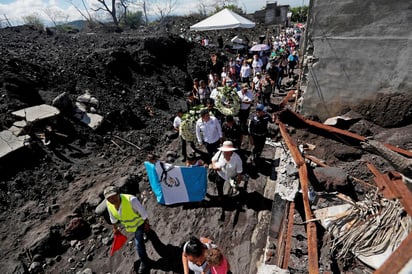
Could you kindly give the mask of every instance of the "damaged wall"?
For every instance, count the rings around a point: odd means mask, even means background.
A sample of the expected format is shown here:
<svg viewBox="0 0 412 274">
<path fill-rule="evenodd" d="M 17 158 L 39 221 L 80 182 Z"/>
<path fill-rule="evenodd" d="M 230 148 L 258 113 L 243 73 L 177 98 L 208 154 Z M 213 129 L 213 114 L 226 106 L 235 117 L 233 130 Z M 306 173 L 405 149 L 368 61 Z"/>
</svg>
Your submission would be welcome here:
<svg viewBox="0 0 412 274">
<path fill-rule="evenodd" d="M 306 115 L 317 115 L 322 119 L 338 114 L 345 107 L 359 104 L 360 102 L 373 101 L 379 93 L 411 92 L 412 88 L 411 76 L 412 72 L 412 6 L 409 0 L 392 1 L 376 0 L 358 1 L 354 0 L 334 1 L 311 0 L 308 25 L 306 53 L 307 57 L 312 55 L 316 58 L 312 66 L 305 69 L 304 82 L 307 86 L 302 88 L 305 92 L 302 113 Z"/>
</svg>

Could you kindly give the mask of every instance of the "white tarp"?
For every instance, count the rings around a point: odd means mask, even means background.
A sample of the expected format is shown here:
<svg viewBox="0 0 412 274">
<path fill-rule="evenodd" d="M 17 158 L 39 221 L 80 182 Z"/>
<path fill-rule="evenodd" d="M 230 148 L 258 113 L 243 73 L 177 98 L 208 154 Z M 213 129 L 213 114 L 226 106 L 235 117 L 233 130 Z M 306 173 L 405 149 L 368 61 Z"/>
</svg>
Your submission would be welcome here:
<svg viewBox="0 0 412 274">
<path fill-rule="evenodd" d="M 255 23 L 245 18 L 226 8 L 219 12 L 191 26 L 189 30 L 196 31 L 218 30 L 222 29 L 243 28 L 253 28 L 255 25 Z"/>
</svg>

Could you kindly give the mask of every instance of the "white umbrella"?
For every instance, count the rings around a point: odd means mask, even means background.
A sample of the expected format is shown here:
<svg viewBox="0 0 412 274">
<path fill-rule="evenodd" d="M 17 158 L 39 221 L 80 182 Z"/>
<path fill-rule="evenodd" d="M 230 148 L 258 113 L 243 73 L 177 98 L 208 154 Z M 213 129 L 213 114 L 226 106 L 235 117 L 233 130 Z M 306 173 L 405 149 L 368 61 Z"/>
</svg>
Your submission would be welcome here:
<svg viewBox="0 0 412 274">
<path fill-rule="evenodd" d="M 271 47 L 266 44 L 257 44 L 255 45 L 250 48 L 250 51 L 263 51 L 271 49 L 269 48 Z"/>
<path fill-rule="evenodd" d="M 243 44 L 244 40 L 243 42 L 243 39 L 242 39 L 237 36 L 236 36 L 232 38 L 231 41 L 233 43 Z"/>
</svg>

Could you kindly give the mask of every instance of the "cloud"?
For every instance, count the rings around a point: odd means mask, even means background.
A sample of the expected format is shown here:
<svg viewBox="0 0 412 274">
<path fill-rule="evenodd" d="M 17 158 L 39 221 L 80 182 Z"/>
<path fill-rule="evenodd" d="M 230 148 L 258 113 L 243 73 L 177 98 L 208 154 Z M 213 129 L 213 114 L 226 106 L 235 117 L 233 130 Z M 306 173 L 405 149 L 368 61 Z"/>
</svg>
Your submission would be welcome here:
<svg viewBox="0 0 412 274">
<path fill-rule="evenodd" d="M 69 20 L 76 20 L 81 18 L 81 16 L 77 10 L 73 6 L 68 3 L 61 3 L 65 1 L 48 0 L 50 1 L 28 0 L 16 0 L 6 4 L 0 4 L 0 17 L 4 17 L 5 15 L 12 25 L 18 25 L 23 23 L 23 19 L 25 16 L 34 15 L 40 19 L 46 24 L 51 20 L 46 13 L 51 13 L 54 15 L 61 15 L 61 18 L 55 19 L 58 21 L 62 21 L 67 18 Z"/>
</svg>

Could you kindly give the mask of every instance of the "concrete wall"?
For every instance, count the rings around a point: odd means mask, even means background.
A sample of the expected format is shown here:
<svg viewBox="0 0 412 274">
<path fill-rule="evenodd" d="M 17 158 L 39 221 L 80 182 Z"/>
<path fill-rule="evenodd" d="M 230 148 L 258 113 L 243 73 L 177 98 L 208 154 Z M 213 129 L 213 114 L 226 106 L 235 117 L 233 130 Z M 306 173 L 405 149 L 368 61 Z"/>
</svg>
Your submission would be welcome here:
<svg viewBox="0 0 412 274">
<path fill-rule="evenodd" d="M 284 24 L 287 20 L 287 14 L 289 10 L 289 5 L 287 5 L 277 6 L 277 5 L 276 1 L 275 3 L 267 3 L 265 9 L 256 11 L 253 15 L 254 20 L 257 21 L 264 23 L 267 25 L 280 24 Z"/>
<path fill-rule="evenodd" d="M 302 114 L 307 115 L 317 115 L 322 119 L 336 115 L 346 106 L 355 105 L 365 101 L 374 100 L 378 93 L 412 93 L 411 75 L 412 71 L 412 1 L 408 0 L 389 1 L 385 0 L 343 0 L 337 1 L 311 0 L 306 45 L 306 56 L 313 54 L 316 59 L 314 63 L 305 70 L 303 88 L 305 90 Z"/>
</svg>

